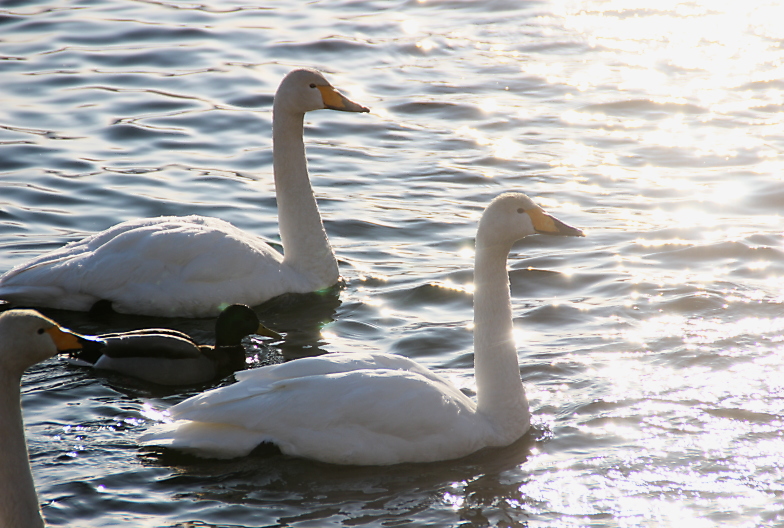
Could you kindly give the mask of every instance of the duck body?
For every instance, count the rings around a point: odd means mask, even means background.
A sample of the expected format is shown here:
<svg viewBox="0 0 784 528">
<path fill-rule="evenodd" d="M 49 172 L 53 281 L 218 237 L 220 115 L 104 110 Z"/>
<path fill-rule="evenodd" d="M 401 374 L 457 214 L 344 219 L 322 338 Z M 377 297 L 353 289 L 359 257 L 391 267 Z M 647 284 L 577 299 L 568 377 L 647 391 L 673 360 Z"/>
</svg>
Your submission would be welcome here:
<svg viewBox="0 0 784 528">
<path fill-rule="evenodd" d="M 160 385 L 173 386 L 200 384 L 218 379 L 244 367 L 245 351 L 242 346 L 214 348 L 210 347 L 201 347 L 189 339 L 157 332 L 148 334 L 134 333 L 124 333 L 120 335 L 97 336 L 95 350 L 89 350 L 89 355 L 98 354 L 94 362 L 86 360 L 87 355 L 83 353 L 77 354 L 75 364 L 90 366 L 98 370 L 110 371 Z"/>
<path fill-rule="evenodd" d="M 60 328 L 51 320 L 32 310 L 11 310 L 0 314 L 0 527 L 40 528 L 44 526 L 31 472 L 24 432 L 20 399 L 20 382 L 24 370 L 36 363 L 49 358 L 62 351 L 78 348 L 80 344 L 76 336 Z"/>
<path fill-rule="evenodd" d="M 513 325 L 506 259 L 514 241 L 532 233 L 581 236 L 582 232 L 548 216 L 522 193 L 507 193 L 493 201 L 483 216 L 478 232 L 475 277 L 475 368 L 477 388 L 477 401 L 466 396 L 450 382 L 413 360 L 389 354 L 330 354 L 239 372 L 236 384 L 206 392 L 179 403 L 168 411 L 172 420 L 153 429 L 140 439 L 144 444 L 165 446 L 204 457 L 229 458 L 247 455 L 261 442 L 275 443 L 284 453 L 336 464 L 385 465 L 407 462 L 429 462 L 457 458 L 487 447 L 508 445 L 528 431 L 531 415 L 520 375 L 512 331 Z"/>
<path fill-rule="evenodd" d="M 255 313 L 245 305 L 236 304 L 228 307 L 220 314 L 216 322 L 216 346 L 199 345 L 187 334 L 174 330 L 162 328 L 154 328 L 92 336 L 80 336 L 82 348 L 72 355 L 75 363 L 140 379 L 152 383 L 171 386 L 200 384 L 219 379 L 245 367 L 245 350 L 240 340 L 251 333 L 273 337 L 281 337 L 260 323 Z"/>
<path fill-rule="evenodd" d="M 303 138 L 304 113 L 325 108 L 353 112 L 368 112 L 367 108 L 350 101 L 332 87 L 320 73 L 312 70 L 295 70 L 284 78 L 276 93 L 273 106 L 273 162 L 283 255 L 261 238 L 220 219 L 197 216 L 148 218 L 125 222 L 16 267 L 0 277 L 0 298 L 16 305 L 87 311 L 98 301 L 109 301 L 116 312 L 165 317 L 208 317 L 218 315 L 220 307 L 232 303 L 241 303 L 253 306 L 284 293 L 306 293 L 330 287 L 339 281 L 338 265 L 324 228 L 309 178 Z"/>
</svg>

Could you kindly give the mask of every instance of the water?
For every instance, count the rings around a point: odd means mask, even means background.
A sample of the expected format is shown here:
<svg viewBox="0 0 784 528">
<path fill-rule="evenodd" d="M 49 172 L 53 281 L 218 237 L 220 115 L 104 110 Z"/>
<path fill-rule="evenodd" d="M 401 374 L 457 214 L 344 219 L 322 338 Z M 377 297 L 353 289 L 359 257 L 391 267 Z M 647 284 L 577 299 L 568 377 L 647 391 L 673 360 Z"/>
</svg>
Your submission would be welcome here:
<svg viewBox="0 0 784 528">
<path fill-rule="evenodd" d="M 153 423 L 145 409 L 167 407 L 205 387 L 166 391 L 122 378 L 98 375 L 53 360 L 31 369 L 24 379 L 23 399 L 33 469 L 47 522 L 54 526 L 519 526 L 773 526 L 784 522 L 784 441 L 782 204 L 784 11 L 776 2 L 670 1 L 458 1 L 331 2 L 108 1 L 4 2 L 0 7 L 0 272 L 62 244 L 132 217 L 195 213 L 220 217 L 275 241 L 277 237 L 270 145 L 270 99 L 282 75 L 296 66 L 316 67 L 351 98 L 372 108 L 369 116 L 316 111 L 307 117 L 306 137 L 311 173 L 328 233 L 340 259 L 345 285 L 328 295 L 283 298 L 258 309 L 267 324 L 288 334 L 279 344 L 248 343 L 254 365 L 321 352 L 379 350 L 411 356 L 472 389 L 471 279 L 472 242 L 479 214 L 492 197 L 506 190 L 524 190 L 562 220 L 588 231 L 586 239 L 531 237 L 515 247 L 510 262 L 520 364 L 535 421 L 532 432 L 512 446 L 445 463 L 387 468 L 342 468 L 267 453 L 229 462 L 201 461 L 141 451 L 134 440 Z M 212 321 L 123 318 L 102 324 L 78 313 L 51 313 L 65 324 L 88 332 L 169 323 L 209 340 Z"/>
</svg>

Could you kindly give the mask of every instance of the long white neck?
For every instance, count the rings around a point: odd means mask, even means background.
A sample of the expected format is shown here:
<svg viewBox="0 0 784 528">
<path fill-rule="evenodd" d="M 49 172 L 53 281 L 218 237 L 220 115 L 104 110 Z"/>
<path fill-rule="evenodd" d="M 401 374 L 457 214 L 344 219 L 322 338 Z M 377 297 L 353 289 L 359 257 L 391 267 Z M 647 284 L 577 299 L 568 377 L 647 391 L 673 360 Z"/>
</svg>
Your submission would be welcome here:
<svg viewBox="0 0 784 528">
<path fill-rule="evenodd" d="M 279 220 L 279 228 L 284 254 L 284 263 L 312 280 L 315 288 L 320 289 L 336 283 L 339 277 L 337 262 L 323 225 L 308 174 L 303 136 L 304 128 L 304 114 L 291 112 L 273 105 L 273 164 Z"/>
<path fill-rule="evenodd" d="M 474 276 L 474 355 L 478 410 L 487 416 L 497 426 L 509 427 L 513 424 L 527 428 L 529 423 L 521 424 L 520 420 L 529 416 L 527 400 L 520 376 L 518 361 L 513 335 L 512 309 L 507 268 L 507 259 L 510 247 L 505 245 L 482 245 L 482 231 L 477 235 L 476 257 Z"/>
<path fill-rule="evenodd" d="M 44 524 L 41 516 L 37 497 L 29 464 L 20 404 L 20 377 L 3 373 L 0 377 L 0 437 L 0 526 L 7 527 L 43 528 Z"/>
</svg>

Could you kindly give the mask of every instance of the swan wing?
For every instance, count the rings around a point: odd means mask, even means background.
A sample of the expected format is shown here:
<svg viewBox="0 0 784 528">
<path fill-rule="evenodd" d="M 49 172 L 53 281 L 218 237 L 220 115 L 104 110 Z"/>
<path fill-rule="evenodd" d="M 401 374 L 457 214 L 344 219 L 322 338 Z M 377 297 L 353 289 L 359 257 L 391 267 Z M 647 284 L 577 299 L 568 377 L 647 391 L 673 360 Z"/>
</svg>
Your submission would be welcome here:
<svg viewBox="0 0 784 528">
<path fill-rule="evenodd" d="M 222 458 L 247 455 L 257 444 L 268 441 L 278 445 L 284 453 L 340 464 L 389 464 L 411 461 L 437 460 L 467 454 L 476 449 L 482 436 L 482 420 L 476 413 L 475 404 L 456 389 L 445 391 L 443 385 L 415 372 L 384 369 L 363 369 L 278 380 L 247 391 L 244 398 L 235 397 L 243 382 L 192 398 L 192 404 L 173 409 L 175 421 L 141 438 L 145 444 L 165 445 L 203 456 Z M 232 398 L 221 398 L 226 389 L 235 391 Z"/>
<path fill-rule="evenodd" d="M 403 356 L 383 353 L 329 353 L 319 356 L 302 358 L 281 364 L 246 370 L 236 374 L 236 378 L 240 381 L 248 380 L 249 383 L 259 383 L 261 379 L 274 380 L 289 379 L 306 376 L 320 375 L 366 369 L 396 370 L 416 372 L 423 376 L 435 379 L 440 379 L 436 374 L 417 362 Z"/>
<path fill-rule="evenodd" d="M 433 384 L 440 386 L 442 391 L 460 391 L 445 379 L 416 362 L 402 356 L 379 353 L 333 353 L 320 356 L 304 358 L 280 364 L 234 372 L 237 383 L 216 389 L 188 398 L 169 409 L 170 416 L 174 419 L 192 419 L 190 412 L 201 407 L 227 404 L 248 399 L 258 395 L 268 393 L 275 383 L 295 380 L 302 378 L 316 379 L 320 376 L 325 376 L 356 371 L 365 371 L 378 370 L 408 372 L 418 375 Z"/>
</svg>

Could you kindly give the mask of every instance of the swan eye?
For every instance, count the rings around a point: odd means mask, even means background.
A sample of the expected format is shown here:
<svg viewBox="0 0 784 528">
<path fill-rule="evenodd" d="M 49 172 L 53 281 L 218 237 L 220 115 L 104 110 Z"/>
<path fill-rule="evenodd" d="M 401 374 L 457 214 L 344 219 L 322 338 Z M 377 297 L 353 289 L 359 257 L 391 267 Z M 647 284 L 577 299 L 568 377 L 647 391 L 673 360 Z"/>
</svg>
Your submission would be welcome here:
<svg viewBox="0 0 784 528">
<path fill-rule="evenodd" d="M 43 328 L 39 328 L 37 331 L 38 334 L 41 335 L 45 333 L 45 329 Z"/>
<path fill-rule="evenodd" d="M 316 84 L 314 83 L 312 83 L 308 86 L 310 86 L 310 88 L 316 88 Z"/>
<path fill-rule="evenodd" d="M 525 213 L 525 209 L 523 208 L 518 208 L 516 212 L 520 214 Z"/>
</svg>

